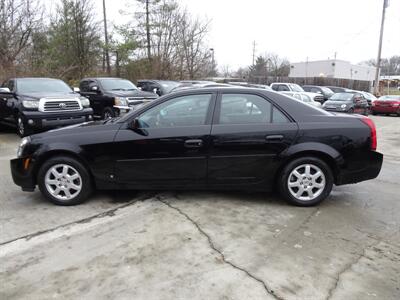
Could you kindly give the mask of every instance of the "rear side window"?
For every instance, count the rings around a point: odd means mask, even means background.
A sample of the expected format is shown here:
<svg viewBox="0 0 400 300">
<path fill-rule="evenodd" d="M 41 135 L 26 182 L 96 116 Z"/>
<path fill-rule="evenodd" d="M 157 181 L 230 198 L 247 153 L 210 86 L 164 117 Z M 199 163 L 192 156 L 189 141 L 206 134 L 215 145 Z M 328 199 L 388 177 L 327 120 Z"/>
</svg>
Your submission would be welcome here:
<svg viewBox="0 0 400 300">
<path fill-rule="evenodd" d="M 320 89 L 318 88 L 312 87 L 310 91 L 314 93 L 319 93 L 320 91 Z"/>
<path fill-rule="evenodd" d="M 290 91 L 290 89 L 285 85 L 279 85 L 278 87 L 278 91 Z"/>
<path fill-rule="evenodd" d="M 290 121 L 285 116 L 268 101 L 260 96 L 248 94 L 223 94 L 221 100 L 219 122 L 221 124 L 245 124 L 268 123 L 274 122 L 275 123 L 285 123 Z"/>
<path fill-rule="evenodd" d="M 81 81 L 80 86 L 80 90 L 83 92 L 88 92 L 89 90 L 89 81 L 85 80 L 83 81 Z"/>
</svg>

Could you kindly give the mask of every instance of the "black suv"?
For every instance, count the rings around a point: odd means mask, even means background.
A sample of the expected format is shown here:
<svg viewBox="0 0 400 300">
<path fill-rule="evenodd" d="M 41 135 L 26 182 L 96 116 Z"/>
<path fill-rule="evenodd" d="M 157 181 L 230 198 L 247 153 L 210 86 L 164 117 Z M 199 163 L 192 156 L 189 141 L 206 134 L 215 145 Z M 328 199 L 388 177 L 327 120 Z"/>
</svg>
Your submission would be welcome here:
<svg viewBox="0 0 400 300">
<path fill-rule="evenodd" d="M 118 116 L 122 113 L 127 112 L 135 106 L 151 101 L 159 97 L 158 95 L 140 90 L 129 80 L 118 78 L 88 78 L 82 79 L 79 86 L 81 95 L 82 95 L 90 99 L 90 105 L 93 109 L 95 115 L 99 116 L 104 119 L 106 119 Z"/>
<path fill-rule="evenodd" d="M 175 88 L 183 84 L 181 82 L 165 80 L 140 80 L 137 82 L 137 86 L 143 91 L 151 92 L 155 93 L 160 96 L 162 96 L 169 93 Z"/>
<path fill-rule="evenodd" d="M 323 95 L 324 99 L 324 101 L 328 100 L 334 93 L 332 90 L 327 87 L 316 86 L 312 85 L 304 85 L 303 87 L 304 91 L 308 92 L 317 93 Z"/>
<path fill-rule="evenodd" d="M 29 135 L 37 131 L 74 124 L 82 123 L 92 119 L 93 110 L 89 107 L 89 100 L 76 93 L 62 80 L 49 78 L 12 78 L 3 83 L 3 87 L 0 91 L 0 120 L 16 123 L 17 127 L 17 132 L 21 137 Z"/>
</svg>

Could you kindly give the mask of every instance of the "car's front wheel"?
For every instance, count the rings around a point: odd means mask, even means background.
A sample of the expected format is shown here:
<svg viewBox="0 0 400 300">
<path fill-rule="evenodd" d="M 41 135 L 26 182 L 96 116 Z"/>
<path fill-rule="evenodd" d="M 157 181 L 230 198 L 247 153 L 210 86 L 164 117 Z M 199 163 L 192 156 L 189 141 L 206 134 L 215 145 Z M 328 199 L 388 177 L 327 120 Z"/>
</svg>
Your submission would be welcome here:
<svg viewBox="0 0 400 300">
<path fill-rule="evenodd" d="M 17 133 L 20 137 L 24 137 L 32 134 L 33 132 L 33 130 L 28 126 L 24 116 L 22 114 L 18 114 L 17 118 L 16 116 Z"/>
<path fill-rule="evenodd" d="M 77 160 L 71 157 L 65 156 L 57 156 L 46 161 L 41 167 L 38 173 L 37 181 L 40 190 L 45 197 L 54 204 L 66 206 L 80 204 L 86 200 L 92 191 L 92 185 L 90 175 L 85 167 Z"/>
<path fill-rule="evenodd" d="M 312 206 L 320 203 L 330 194 L 333 184 L 333 176 L 330 167 L 321 159 L 314 157 L 305 157 L 303 158 L 298 158 L 288 163 L 283 169 L 279 181 L 279 189 L 283 197 L 290 203 L 299 206 Z"/>
</svg>

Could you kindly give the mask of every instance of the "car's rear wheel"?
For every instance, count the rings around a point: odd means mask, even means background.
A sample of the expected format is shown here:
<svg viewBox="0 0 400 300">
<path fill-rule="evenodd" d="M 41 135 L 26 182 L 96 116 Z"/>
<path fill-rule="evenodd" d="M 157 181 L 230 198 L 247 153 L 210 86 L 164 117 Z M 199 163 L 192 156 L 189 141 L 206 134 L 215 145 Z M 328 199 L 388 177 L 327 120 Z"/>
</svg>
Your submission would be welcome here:
<svg viewBox="0 0 400 300">
<path fill-rule="evenodd" d="M 330 167 L 321 159 L 314 157 L 306 157 L 302 158 L 298 158 L 290 162 L 283 168 L 279 182 L 279 189 L 283 197 L 290 203 L 299 206 L 312 206 L 318 204 L 326 198 L 331 192 L 333 184 L 333 176 Z"/>
<path fill-rule="evenodd" d="M 111 107 L 107 107 L 105 108 L 104 109 L 102 114 L 102 118 L 106 120 L 112 118 L 113 118 L 115 117 L 115 113 L 113 109 Z"/>
<path fill-rule="evenodd" d="M 64 206 L 80 204 L 86 200 L 92 191 L 92 185 L 90 175 L 85 167 L 80 162 L 73 158 L 66 156 L 59 156 L 50 159 L 43 164 L 39 170 L 37 180 L 39 188 L 43 195 L 50 201 L 55 204 Z"/>
</svg>

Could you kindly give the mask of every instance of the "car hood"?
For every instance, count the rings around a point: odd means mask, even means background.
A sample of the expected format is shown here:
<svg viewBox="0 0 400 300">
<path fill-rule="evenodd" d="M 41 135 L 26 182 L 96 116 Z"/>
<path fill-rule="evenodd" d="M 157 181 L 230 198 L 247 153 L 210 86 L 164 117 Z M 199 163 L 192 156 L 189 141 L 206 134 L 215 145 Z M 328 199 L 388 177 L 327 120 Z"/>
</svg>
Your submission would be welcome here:
<svg viewBox="0 0 400 300">
<path fill-rule="evenodd" d="M 42 98 L 62 99 L 75 99 L 80 97 L 80 94 L 72 92 L 70 93 L 64 93 L 40 92 L 36 92 L 34 93 L 18 93 L 16 94 L 20 97 L 34 99 L 39 100 Z"/>
<path fill-rule="evenodd" d="M 158 95 L 154 94 L 154 93 L 138 90 L 131 90 L 129 91 L 109 91 L 105 92 L 106 95 L 120 97 L 139 97 L 143 98 L 152 99 L 158 98 Z"/>
</svg>

